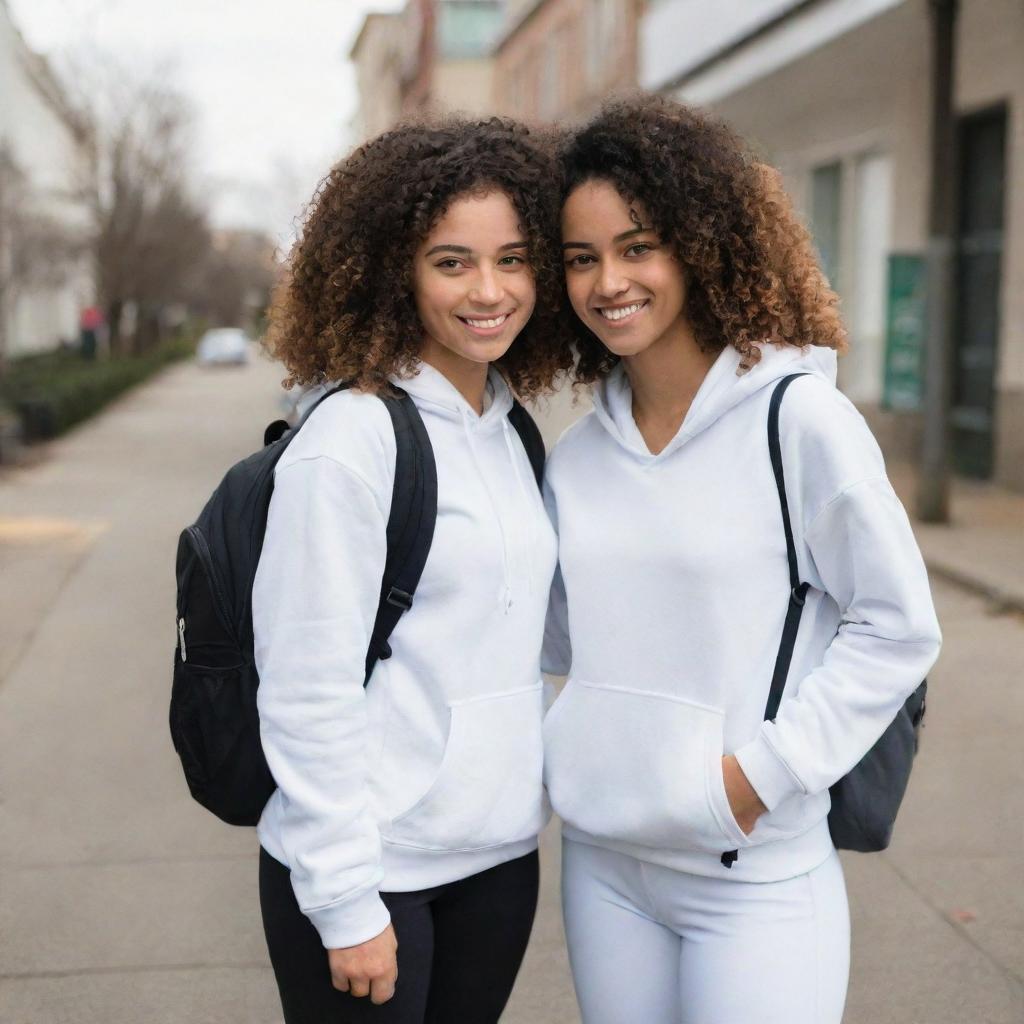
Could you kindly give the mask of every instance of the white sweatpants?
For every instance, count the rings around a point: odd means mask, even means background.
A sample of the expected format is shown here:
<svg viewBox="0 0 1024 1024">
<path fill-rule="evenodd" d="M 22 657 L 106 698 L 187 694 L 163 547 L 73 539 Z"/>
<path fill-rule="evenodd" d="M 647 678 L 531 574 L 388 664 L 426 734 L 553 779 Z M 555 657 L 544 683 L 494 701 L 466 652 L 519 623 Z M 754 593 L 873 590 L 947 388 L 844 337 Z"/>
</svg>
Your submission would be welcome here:
<svg viewBox="0 0 1024 1024">
<path fill-rule="evenodd" d="M 697 876 L 654 865 L 599 847 L 564 839 L 562 894 L 569 955 L 583 1024 L 840 1024 L 848 984 L 850 936 L 848 906 L 842 869 L 836 853 L 809 873 L 779 882 L 755 883 Z"/>
</svg>

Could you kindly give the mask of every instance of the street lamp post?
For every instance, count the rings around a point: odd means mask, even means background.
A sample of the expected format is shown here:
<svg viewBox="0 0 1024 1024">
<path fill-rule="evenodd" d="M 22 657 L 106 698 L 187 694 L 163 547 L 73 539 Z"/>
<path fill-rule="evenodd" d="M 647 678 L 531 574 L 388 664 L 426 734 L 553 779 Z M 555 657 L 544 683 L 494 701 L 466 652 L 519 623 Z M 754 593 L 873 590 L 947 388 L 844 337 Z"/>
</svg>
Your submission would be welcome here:
<svg viewBox="0 0 1024 1024">
<path fill-rule="evenodd" d="M 955 57 L 955 29 L 959 0 L 929 0 L 932 47 L 931 167 L 930 186 L 929 236 L 927 248 L 927 332 L 925 352 L 924 423 L 916 515 L 924 522 L 940 523 L 949 521 L 950 423 L 953 377 L 955 294 L 955 191 L 958 169 L 953 101 Z"/>
</svg>

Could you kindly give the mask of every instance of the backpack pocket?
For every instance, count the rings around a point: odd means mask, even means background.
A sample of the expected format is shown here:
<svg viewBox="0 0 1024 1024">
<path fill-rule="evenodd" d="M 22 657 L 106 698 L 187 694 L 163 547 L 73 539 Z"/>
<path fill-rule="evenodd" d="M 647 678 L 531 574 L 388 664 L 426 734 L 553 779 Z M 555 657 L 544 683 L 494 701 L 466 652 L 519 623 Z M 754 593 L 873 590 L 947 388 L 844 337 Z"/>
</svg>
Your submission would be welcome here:
<svg viewBox="0 0 1024 1024">
<path fill-rule="evenodd" d="M 180 535 L 176 566 L 177 588 L 177 655 L 184 662 L 192 661 L 209 665 L 229 667 L 244 660 L 230 612 L 225 590 L 215 566 L 205 537 L 198 527 L 190 526 Z"/>
<path fill-rule="evenodd" d="M 572 678 L 544 720 L 545 780 L 553 808 L 569 826 L 594 837 L 664 850 L 692 850 L 717 854 L 749 844 L 729 809 L 722 772 L 723 713 L 717 709 L 671 696 L 598 685 Z"/>
<path fill-rule="evenodd" d="M 543 712 L 543 687 L 538 685 L 526 689 L 452 702 L 449 706 L 450 724 L 444 755 L 433 782 L 415 803 L 392 820 L 387 840 L 395 844 L 435 850 L 469 851 L 514 843 L 537 836 L 548 819 L 542 790 L 543 750 L 541 727 Z"/>
<path fill-rule="evenodd" d="M 256 697 L 259 678 L 251 661 L 244 656 L 231 625 L 224 594 L 202 533 L 194 526 L 183 532 L 178 545 L 177 576 L 178 581 L 176 643 L 169 721 L 171 735 L 193 797 L 230 824 L 254 825 L 275 786 L 261 748 Z"/>
</svg>

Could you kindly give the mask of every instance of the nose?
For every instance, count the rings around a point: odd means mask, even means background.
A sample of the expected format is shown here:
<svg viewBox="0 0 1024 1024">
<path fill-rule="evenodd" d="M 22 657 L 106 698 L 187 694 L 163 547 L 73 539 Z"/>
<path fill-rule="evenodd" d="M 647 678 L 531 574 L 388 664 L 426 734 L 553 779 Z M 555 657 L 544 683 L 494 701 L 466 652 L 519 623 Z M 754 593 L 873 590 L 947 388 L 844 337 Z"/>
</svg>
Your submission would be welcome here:
<svg viewBox="0 0 1024 1024">
<path fill-rule="evenodd" d="M 492 306 L 500 303 L 505 293 L 495 272 L 487 267 L 482 267 L 469 295 L 470 300 L 481 305 Z"/>
<path fill-rule="evenodd" d="M 600 272 L 596 282 L 596 291 L 601 298 L 613 298 L 629 290 L 629 283 L 625 276 L 614 260 L 603 260 L 600 266 Z"/>
</svg>

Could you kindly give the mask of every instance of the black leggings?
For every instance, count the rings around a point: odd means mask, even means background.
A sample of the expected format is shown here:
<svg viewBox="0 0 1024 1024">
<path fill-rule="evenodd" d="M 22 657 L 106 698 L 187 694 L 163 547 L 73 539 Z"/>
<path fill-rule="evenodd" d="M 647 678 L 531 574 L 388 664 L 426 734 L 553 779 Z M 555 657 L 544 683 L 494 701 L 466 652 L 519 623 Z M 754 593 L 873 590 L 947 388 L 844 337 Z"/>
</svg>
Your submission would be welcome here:
<svg viewBox="0 0 1024 1024">
<path fill-rule="evenodd" d="M 496 1024 L 507 1002 L 529 938 L 537 903 L 539 868 L 537 851 L 466 878 L 428 890 L 380 894 L 391 915 L 398 943 L 398 979 L 394 997 L 381 1006 L 333 989 L 327 954 L 313 925 L 299 909 L 290 881 L 290 871 L 261 849 L 259 886 L 264 928 L 287 1024 Z"/>
</svg>

